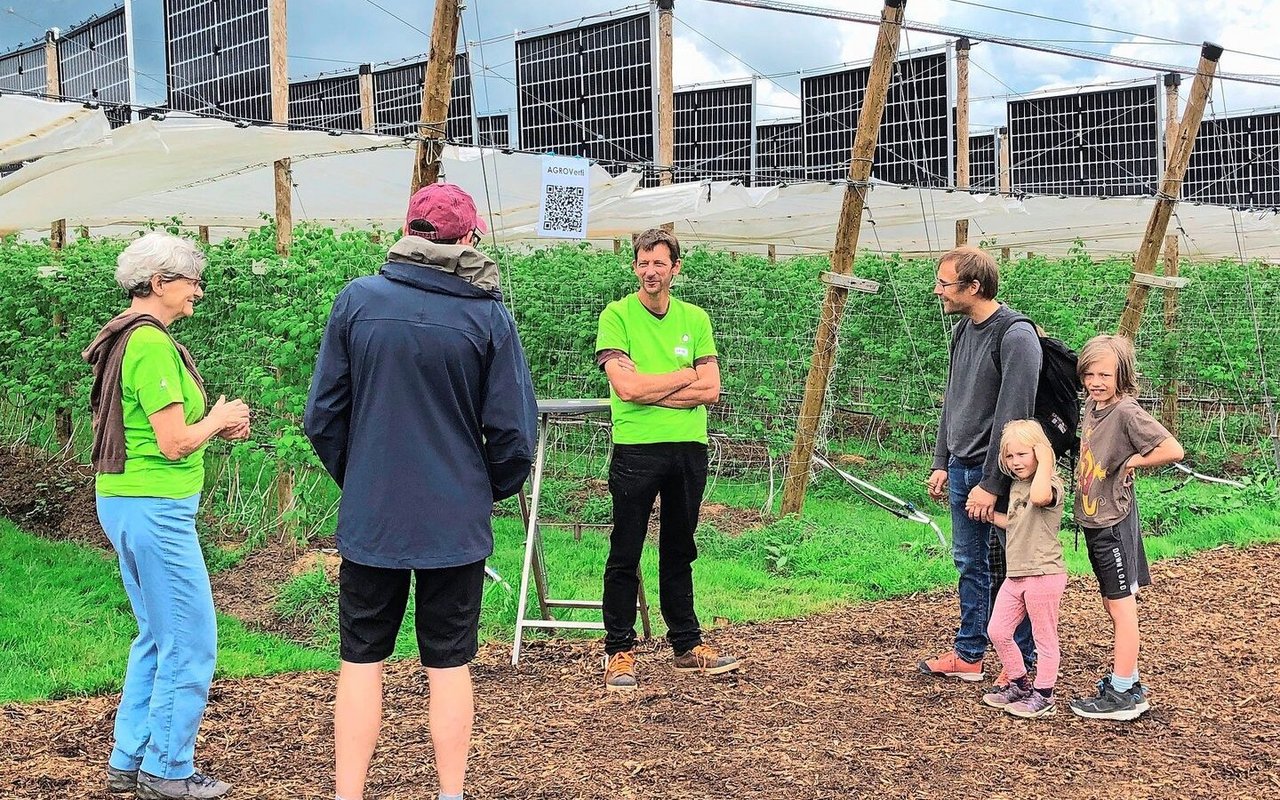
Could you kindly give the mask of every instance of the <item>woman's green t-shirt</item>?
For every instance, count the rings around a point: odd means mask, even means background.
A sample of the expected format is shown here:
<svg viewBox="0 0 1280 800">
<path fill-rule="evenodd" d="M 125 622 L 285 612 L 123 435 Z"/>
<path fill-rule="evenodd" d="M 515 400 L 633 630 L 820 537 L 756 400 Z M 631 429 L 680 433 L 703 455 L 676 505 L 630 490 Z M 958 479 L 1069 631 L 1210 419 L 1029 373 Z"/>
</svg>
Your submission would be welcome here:
<svg viewBox="0 0 1280 800">
<path fill-rule="evenodd" d="M 174 403 L 182 403 L 186 424 L 193 424 L 203 418 L 206 410 L 205 398 L 194 378 L 186 368 L 174 343 L 165 332 L 148 324 L 135 330 L 127 342 L 122 366 L 121 383 L 126 454 L 124 473 L 99 473 L 96 477 L 96 493 L 105 496 L 152 497 L 179 499 L 200 493 L 204 480 L 204 445 L 182 459 L 171 461 L 162 454 L 149 419 L 150 415 Z"/>
</svg>

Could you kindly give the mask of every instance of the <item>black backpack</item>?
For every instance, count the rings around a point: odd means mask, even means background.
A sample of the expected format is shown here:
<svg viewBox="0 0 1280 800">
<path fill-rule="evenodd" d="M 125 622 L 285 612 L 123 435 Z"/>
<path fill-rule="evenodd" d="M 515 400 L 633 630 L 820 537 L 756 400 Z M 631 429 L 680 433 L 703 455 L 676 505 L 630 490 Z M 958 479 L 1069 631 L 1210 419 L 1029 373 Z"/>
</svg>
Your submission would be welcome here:
<svg viewBox="0 0 1280 800">
<path fill-rule="evenodd" d="M 1042 360 L 1033 417 L 1040 422 L 1056 455 L 1060 457 L 1068 455 L 1073 458 L 1077 455 L 1079 446 L 1078 430 L 1080 418 L 1080 393 L 1082 386 L 1077 373 L 1078 355 L 1061 340 L 1044 335 L 1030 318 L 1016 311 L 1001 321 L 995 333 L 996 346 L 991 353 L 997 371 L 1001 370 L 1000 344 L 1011 325 L 1021 322 L 1029 323 L 1036 330 L 1042 349 Z M 954 349 L 955 337 L 953 333 L 952 345 Z"/>
</svg>

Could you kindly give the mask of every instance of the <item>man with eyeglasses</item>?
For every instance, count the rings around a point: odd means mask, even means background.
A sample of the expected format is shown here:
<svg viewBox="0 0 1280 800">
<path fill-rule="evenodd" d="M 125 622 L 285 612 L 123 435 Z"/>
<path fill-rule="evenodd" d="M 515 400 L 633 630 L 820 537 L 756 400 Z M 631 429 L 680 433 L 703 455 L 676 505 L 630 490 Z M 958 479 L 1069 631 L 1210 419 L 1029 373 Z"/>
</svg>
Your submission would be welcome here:
<svg viewBox="0 0 1280 800">
<path fill-rule="evenodd" d="M 361 800 L 381 722 L 383 662 L 392 654 L 414 577 L 417 642 L 430 687 L 429 724 L 441 800 L 461 800 L 474 715 L 472 686 L 468 665 L 477 652 L 485 561 L 495 546 L 491 524 L 493 502 L 515 495 L 530 472 L 537 416 L 530 373 L 512 317 L 502 303 L 497 265 L 475 247 L 483 226 L 471 197 L 455 184 L 432 184 L 416 192 L 410 200 L 403 237 L 394 244 L 379 274 L 355 279 L 337 296 L 322 342 L 306 410 L 305 430 L 323 464 L 342 490 L 336 535 L 341 558 L 338 599 L 341 661 L 335 704 L 336 795 L 339 800 Z"/>
<path fill-rule="evenodd" d="M 992 542 L 994 513 L 1005 505 L 1012 480 L 999 469 L 999 438 L 1006 422 L 1033 417 L 1042 353 L 1038 333 L 1030 324 L 1003 324 L 1014 312 L 996 299 L 999 283 L 998 265 L 988 253 L 969 245 L 946 252 L 939 262 L 933 292 L 941 301 L 943 313 L 962 318 L 952 331 L 950 363 L 928 491 L 937 502 L 948 497 L 952 516 L 953 559 L 959 574 L 960 623 L 952 649 L 932 659 L 919 661 L 918 668 L 927 674 L 975 682 L 983 680 L 983 659 L 988 646 L 987 628 L 993 601 L 1005 574 L 999 541 Z M 1034 664 L 1035 656 L 1029 621 L 1025 618 L 1014 635 L 1029 670 Z"/>
</svg>

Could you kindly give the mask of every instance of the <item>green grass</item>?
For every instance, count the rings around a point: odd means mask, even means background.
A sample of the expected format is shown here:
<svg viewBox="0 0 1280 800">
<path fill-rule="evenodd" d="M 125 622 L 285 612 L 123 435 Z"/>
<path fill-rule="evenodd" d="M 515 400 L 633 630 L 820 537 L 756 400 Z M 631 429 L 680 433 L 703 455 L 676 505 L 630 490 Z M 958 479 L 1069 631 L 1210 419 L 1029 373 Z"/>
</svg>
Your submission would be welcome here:
<svg viewBox="0 0 1280 800">
<path fill-rule="evenodd" d="M 129 645 L 138 632 L 112 555 L 67 542 L 51 542 L 25 533 L 6 520 L 0 521 L 0 702 L 26 701 L 119 691 L 122 682 Z M 237 677 L 336 667 L 336 659 L 267 635 L 248 631 L 238 621 L 219 615 L 218 677 Z"/>
</svg>

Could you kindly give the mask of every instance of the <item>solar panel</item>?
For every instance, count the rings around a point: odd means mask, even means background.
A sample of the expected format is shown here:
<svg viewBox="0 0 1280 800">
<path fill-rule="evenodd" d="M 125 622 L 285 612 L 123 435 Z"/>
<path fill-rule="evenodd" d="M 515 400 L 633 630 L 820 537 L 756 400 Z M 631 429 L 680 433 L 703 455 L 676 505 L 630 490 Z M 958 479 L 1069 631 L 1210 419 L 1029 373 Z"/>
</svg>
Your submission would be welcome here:
<svg viewBox="0 0 1280 800">
<path fill-rule="evenodd" d="M 616 175 L 626 169 L 623 163 L 652 163 L 655 156 L 656 105 L 654 67 L 653 19 L 649 11 L 632 15 L 516 39 L 516 62 L 519 140 L 523 149 L 586 157 L 600 162 Z"/>
<path fill-rule="evenodd" d="M 496 114 L 477 117 L 477 125 L 479 144 L 483 146 L 504 148 L 510 146 L 510 116 L 506 114 Z"/>
<path fill-rule="evenodd" d="M 45 91 L 47 82 L 46 69 L 45 48 L 44 44 L 38 44 L 4 55 L 0 57 L 0 90 L 41 93 Z"/>
<path fill-rule="evenodd" d="M 1159 181 L 1161 132 L 1156 83 L 1151 81 L 1132 86 L 1010 101 L 1007 106 L 1012 190 L 1035 194 L 1055 194 L 1083 196 L 1155 195 Z"/>
<path fill-rule="evenodd" d="M 969 188 L 974 190 L 989 191 L 993 192 L 998 190 L 996 135 L 992 132 L 985 134 L 969 134 Z"/>
<path fill-rule="evenodd" d="M 125 8 L 121 8 L 90 20 L 67 33 L 58 42 L 60 87 L 62 95 L 85 100 L 97 100 L 105 103 L 104 111 L 114 128 L 130 122 L 130 112 L 127 106 L 131 103 Z"/>
<path fill-rule="evenodd" d="M 339 75 L 289 83 L 289 121 L 298 125 L 343 130 L 357 130 L 361 129 L 360 81 L 358 72 L 348 75 Z"/>
<path fill-rule="evenodd" d="M 889 87 L 872 166 L 872 177 L 899 184 L 940 187 L 951 183 L 951 101 L 948 76 L 949 62 L 947 51 L 905 57 L 896 62 Z M 802 77 L 801 84 L 803 140 L 806 174 L 810 179 L 846 179 L 859 116 L 870 75 L 870 66 Z"/>
<path fill-rule="evenodd" d="M 426 61 L 420 60 L 375 71 L 373 75 L 375 131 L 379 133 L 401 136 L 416 135 L 421 128 L 423 91 Z M 455 57 L 453 78 L 451 82 L 451 98 L 446 120 L 446 138 L 454 142 L 469 144 L 473 141 L 472 84 L 467 53 L 458 53 Z"/>
<path fill-rule="evenodd" d="M 1209 118 L 1203 120 L 1193 147 L 1181 194 L 1182 200 L 1244 208 L 1275 208 L 1280 206 L 1280 111 L 1238 116 Z"/>
<path fill-rule="evenodd" d="M 674 182 L 696 181 L 706 178 L 719 180 L 735 178 L 749 183 L 752 165 L 753 83 L 693 88 L 674 92 Z"/>
<path fill-rule="evenodd" d="M 270 44 L 268 0 L 164 0 L 168 95 L 168 106 L 174 110 L 215 112 L 237 119 L 272 120 L 271 97 Z"/>
<path fill-rule="evenodd" d="M 805 179 L 805 166 L 803 154 L 802 123 L 796 121 L 763 124 L 756 127 L 756 167 L 753 185 L 772 185 Z"/>
</svg>

